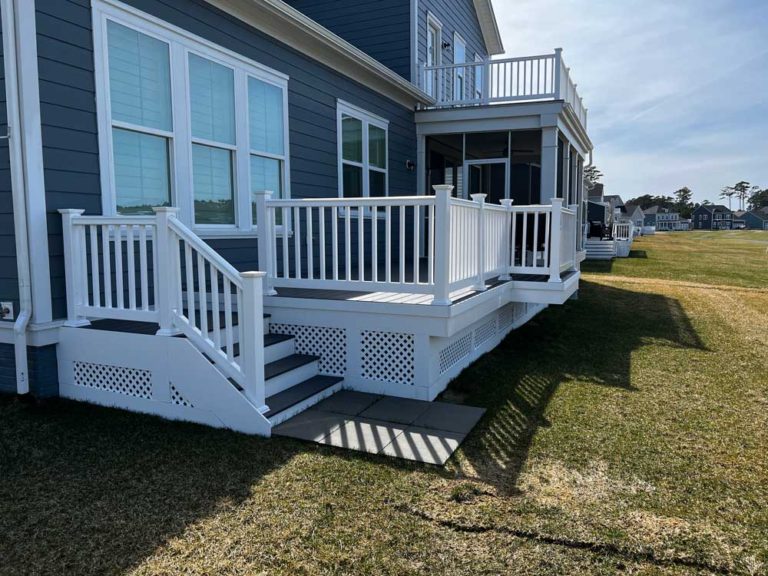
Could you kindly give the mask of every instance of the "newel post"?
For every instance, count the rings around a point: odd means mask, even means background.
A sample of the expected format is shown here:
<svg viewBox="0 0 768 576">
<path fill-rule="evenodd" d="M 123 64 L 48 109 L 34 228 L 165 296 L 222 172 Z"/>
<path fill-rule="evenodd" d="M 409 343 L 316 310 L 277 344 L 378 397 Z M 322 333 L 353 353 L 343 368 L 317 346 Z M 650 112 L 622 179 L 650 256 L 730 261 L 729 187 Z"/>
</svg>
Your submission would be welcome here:
<svg viewBox="0 0 768 576">
<path fill-rule="evenodd" d="M 435 290 L 433 304 L 438 305 L 450 305 L 450 250 L 451 230 L 450 199 L 454 187 L 450 185 L 437 185 L 433 186 L 435 193 L 435 221 L 434 228 L 435 232 L 434 261 L 434 274 Z"/>
<path fill-rule="evenodd" d="M 485 202 L 486 194 L 472 194 L 471 197 L 478 205 L 478 213 L 477 233 L 478 235 L 476 243 L 477 253 L 476 252 L 477 264 L 476 284 L 473 288 L 477 291 L 486 291 L 484 273 L 485 269 L 486 251 L 485 240 L 486 236 L 485 231 L 486 218 L 485 211 Z"/>
<path fill-rule="evenodd" d="M 274 237 L 274 222 L 273 213 L 268 206 L 268 201 L 272 199 L 273 191 L 254 191 L 256 206 L 257 227 L 258 239 L 258 264 L 260 269 L 266 273 L 263 284 L 264 295 L 276 295 L 277 293 L 272 284 L 274 280 L 273 261 L 274 263 L 274 247 L 272 240 Z"/>
<path fill-rule="evenodd" d="M 243 325 L 242 339 L 240 349 L 240 358 L 241 366 L 245 379 L 245 395 L 258 410 L 263 413 L 269 410 L 265 404 L 264 343 L 263 314 L 263 280 L 266 273 L 253 271 L 241 273 L 240 277 L 242 281 L 242 313 L 238 315 Z"/>
<path fill-rule="evenodd" d="M 513 265 L 511 252 L 512 236 L 512 207 L 514 200 L 510 199 L 501 199 L 500 204 L 507 210 L 507 216 L 506 223 L 504 227 L 504 233 L 503 237 L 504 247 L 504 254 L 505 270 L 499 279 L 502 281 L 508 281 L 512 279 L 510 273 Z"/>
<path fill-rule="evenodd" d="M 180 277 L 181 271 L 180 266 L 175 264 L 179 261 L 178 248 L 178 242 L 174 242 L 169 225 L 169 221 L 176 218 L 178 207 L 155 207 L 155 237 L 157 260 L 157 268 L 154 272 L 157 300 L 155 304 L 159 317 L 158 321 L 159 329 L 156 334 L 162 336 L 174 336 L 180 333 L 174 325 L 174 313 L 182 304 L 175 301 L 174 282 L 182 282 Z"/>
<path fill-rule="evenodd" d="M 58 211 L 62 215 L 63 237 L 63 246 L 65 265 L 65 280 L 67 311 L 67 319 L 65 326 L 75 327 L 88 325 L 89 321 L 83 316 L 79 314 L 79 307 L 85 303 L 84 284 L 86 280 L 87 269 L 85 267 L 85 245 L 83 241 L 84 233 L 83 228 L 83 235 L 75 233 L 74 221 L 85 212 L 80 209 L 63 209 Z"/>
<path fill-rule="evenodd" d="M 554 100 L 561 100 L 562 60 L 562 48 L 555 48 L 554 65 Z"/>
<path fill-rule="evenodd" d="M 551 218 L 551 229 L 549 241 L 550 267 L 550 282 L 561 282 L 560 272 L 562 233 L 563 235 L 562 216 L 563 199 L 559 198 L 551 198 L 552 211 Z"/>
</svg>

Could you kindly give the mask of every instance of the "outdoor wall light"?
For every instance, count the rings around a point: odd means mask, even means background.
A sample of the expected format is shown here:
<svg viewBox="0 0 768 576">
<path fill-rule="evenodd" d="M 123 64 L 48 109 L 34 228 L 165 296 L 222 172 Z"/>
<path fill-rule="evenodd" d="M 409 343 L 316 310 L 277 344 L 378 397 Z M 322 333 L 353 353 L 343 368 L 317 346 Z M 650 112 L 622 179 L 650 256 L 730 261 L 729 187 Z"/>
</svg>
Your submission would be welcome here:
<svg viewBox="0 0 768 576">
<path fill-rule="evenodd" d="M 415 163 L 412 160 L 408 159 L 410 160 L 406 160 L 405 165 L 407 170 L 412 171 L 414 171 L 416 166 L 415 167 Z"/>
<path fill-rule="evenodd" d="M 444 40 L 442 43 L 442 48 L 445 49 L 452 47 L 451 46 L 451 42 Z"/>
</svg>

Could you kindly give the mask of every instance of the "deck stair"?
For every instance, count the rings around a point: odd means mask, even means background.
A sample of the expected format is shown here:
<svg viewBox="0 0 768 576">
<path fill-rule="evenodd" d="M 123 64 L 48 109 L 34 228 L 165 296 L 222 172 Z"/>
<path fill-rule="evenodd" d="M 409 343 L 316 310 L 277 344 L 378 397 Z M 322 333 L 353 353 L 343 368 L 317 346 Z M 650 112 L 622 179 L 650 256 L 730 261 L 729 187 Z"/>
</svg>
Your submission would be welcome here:
<svg viewBox="0 0 768 576">
<path fill-rule="evenodd" d="M 616 248 L 613 240 L 588 239 L 586 245 L 586 258 L 589 260 L 610 260 L 616 257 Z"/>
</svg>

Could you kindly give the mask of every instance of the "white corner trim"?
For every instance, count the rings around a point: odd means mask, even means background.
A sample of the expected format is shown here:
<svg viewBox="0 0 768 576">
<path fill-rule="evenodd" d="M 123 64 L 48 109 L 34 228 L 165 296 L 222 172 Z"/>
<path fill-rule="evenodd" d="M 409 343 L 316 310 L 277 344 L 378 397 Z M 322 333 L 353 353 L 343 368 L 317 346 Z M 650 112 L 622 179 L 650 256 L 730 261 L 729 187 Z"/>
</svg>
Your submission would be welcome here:
<svg viewBox="0 0 768 576">
<path fill-rule="evenodd" d="M 480 25 L 487 51 L 491 56 L 505 53 L 497 21 L 491 0 L 474 0 L 474 4 L 478 19 Z"/>
<path fill-rule="evenodd" d="M 206 0 L 207 2 L 294 49 L 410 109 L 419 104 L 434 105 L 434 100 L 416 86 L 381 63 L 281 0 Z"/>
<path fill-rule="evenodd" d="M 36 9 L 34 0 L 18 0 L 15 5 L 18 70 L 18 95 L 21 125 L 15 131 L 21 138 L 23 154 L 23 168 L 27 199 L 27 225 L 29 237 L 35 239 L 30 244 L 30 264 L 33 311 L 33 323 L 51 322 L 52 318 L 51 288 L 49 258 L 44 169 L 39 86 L 36 22 Z"/>
<path fill-rule="evenodd" d="M 410 81 L 418 86 L 420 83 L 418 76 L 419 65 L 418 67 L 418 39 L 419 15 L 418 0 L 410 0 Z"/>
</svg>

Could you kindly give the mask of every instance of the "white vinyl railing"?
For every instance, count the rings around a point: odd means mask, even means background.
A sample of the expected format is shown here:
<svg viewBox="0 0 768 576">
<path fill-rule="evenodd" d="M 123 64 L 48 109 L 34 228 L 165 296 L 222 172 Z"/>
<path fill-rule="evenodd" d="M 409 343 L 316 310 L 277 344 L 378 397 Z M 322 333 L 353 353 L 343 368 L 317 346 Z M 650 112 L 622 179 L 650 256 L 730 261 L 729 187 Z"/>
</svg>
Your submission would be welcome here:
<svg viewBox="0 0 768 576">
<path fill-rule="evenodd" d="M 264 406 L 264 377 L 262 272 L 240 273 L 177 219 L 175 208 L 155 208 L 155 217 L 133 216 L 111 217 L 83 216 L 83 210 L 62 210 L 68 326 L 86 326 L 90 319 L 114 319 L 158 323 L 158 335 L 171 336 L 182 333 L 228 377 L 235 381 L 258 409 Z"/>
<path fill-rule="evenodd" d="M 485 105 L 495 103 L 538 100 L 563 100 L 569 104 L 585 128 L 587 124 L 587 111 L 571 77 L 570 70 L 563 61 L 561 48 L 551 54 L 432 66 L 422 67 L 422 88 L 436 100 L 436 108 L 466 105 Z"/>
<path fill-rule="evenodd" d="M 625 241 L 628 240 L 632 240 L 634 236 L 634 226 L 632 222 L 614 222 L 612 228 L 612 238 L 615 240 Z"/>
<path fill-rule="evenodd" d="M 452 292 L 470 287 L 476 290 L 485 290 L 487 281 L 496 278 L 507 280 L 514 274 L 547 275 L 552 282 L 561 282 L 560 273 L 574 267 L 577 236 L 576 211 L 563 208 L 561 199 L 554 199 L 552 205 L 514 206 L 510 200 L 496 206 L 486 203 L 484 194 L 474 195 L 471 201 L 451 197 L 453 186 L 435 186 L 435 196 L 395 197 L 382 198 L 270 200 L 270 192 L 257 193 L 257 217 L 259 233 L 259 261 L 267 273 L 265 292 L 273 295 L 275 287 L 343 290 L 366 292 L 375 291 L 432 294 L 434 304 L 450 304 Z"/>
</svg>

